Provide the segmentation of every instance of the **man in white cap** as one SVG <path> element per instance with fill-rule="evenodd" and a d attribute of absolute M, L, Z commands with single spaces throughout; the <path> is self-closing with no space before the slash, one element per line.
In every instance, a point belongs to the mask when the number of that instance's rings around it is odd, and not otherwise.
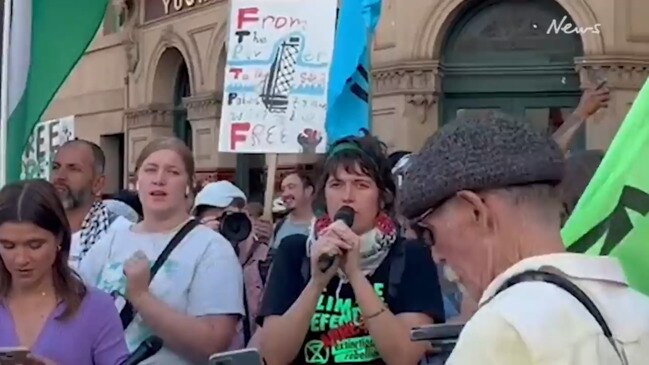
<path fill-rule="evenodd" d="M 257 315 L 263 287 L 265 282 L 265 275 L 261 268 L 267 259 L 269 249 L 267 241 L 258 239 L 256 234 L 250 234 L 247 239 L 237 244 L 237 252 L 243 269 L 247 320 L 242 321 L 238 328 L 239 335 L 234 338 L 231 348 L 235 349 L 243 347 L 251 338 L 256 328 L 254 319 Z M 243 212 L 247 204 L 247 199 L 243 191 L 228 181 L 224 180 L 207 184 L 195 197 L 193 213 L 204 224 L 219 232 L 221 220 L 227 212 Z M 251 219 L 253 231 L 258 220 Z"/>
<path fill-rule="evenodd" d="M 216 230 L 219 228 L 219 220 L 226 211 L 240 212 L 245 208 L 247 201 L 246 195 L 237 187 L 229 181 L 223 180 L 222 181 L 214 182 L 208 184 L 195 196 L 193 214 L 200 219 L 202 223 Z"/>

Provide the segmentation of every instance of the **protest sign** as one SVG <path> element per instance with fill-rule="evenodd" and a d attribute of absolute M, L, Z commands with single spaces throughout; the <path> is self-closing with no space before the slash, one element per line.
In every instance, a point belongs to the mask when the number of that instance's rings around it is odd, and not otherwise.
<path fill-rule="evenodd" d="M 323 153 L 326 147 L 325 124 L 327 109 L 327 91 L 333 48 L 337 0 L 232 0 L 231 5 L 230 25 L 219 141 L 219 151 L 242 153 Z"/>
<path fill-rule="evenodd" d="M 604 158 L 562 231 L 562 235 L 568 251 L 598 255 L 609 255 L 617 257 L 621 263 L 631 286 L 649 296 L 649 216 L 649 171 L 646 167 L 646 162 L 649 157 L 649 82 L 646 82 L 636 99 L 610 146 Z"/>
<path fill-rule="evenodd" d="M 63 117 L 63 118 L 45 121 L 38 123 L 34 128 L 29 138 L 22 157 L 21 179 L 31 179 L 38 178 L 49 179 L 51 169 L 52 161 L 59 147 L 68 141 L 74 139 L 74 116 Z"/>

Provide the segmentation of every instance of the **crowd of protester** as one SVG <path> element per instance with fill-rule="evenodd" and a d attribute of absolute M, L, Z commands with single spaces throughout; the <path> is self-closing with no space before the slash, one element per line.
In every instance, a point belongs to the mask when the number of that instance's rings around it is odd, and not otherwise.
<path fill-rule="evenodd" d="M 604 155 L 601 151 L 570 152 L 570 144 L 584 120 L 608 102 L 607 90 L 587 91 L 577 110 L 554 135 L 537 131 L 528 124 L 500 114 L 488 114 L 443 125 L 418 152 L 398 151 L 388 155 L 386 145 L 367 132 L 333 142 L 312 175 L 296 169 L 282 178 L 280 197 L 273 202 L 272 216 L 265 216 L 262 204 L 249 201 L 242 189 L 227 181 L 211 182 L 195 193 L 195 167 L 191 150 L 176 137 L 153 140 L 140 152 L 135 165 L 136 189 L 103 196 L 105 159 L 100 147 L 90 141 L 72 140 L 59 148 L 53 162 L 51 180 L 25 180 L 0 189 L 0 346 L 29 348 L 31 364 L 123 364 L 140 346 L 157 341 L 163 345 L 141 364 L 205 364 L 212 354 L 248 347 L 257 348 L 267 364 L 506 364 L 644 364 L 649 358 L 649 299 L 629 288 L 619 263 L 613 258 L 566 253 L 559 232 Z M 410 329 L 435 324 L 468 321 L 449 359 L 427 343 L 411 341 Z M 561 286 L 547 284 L 550 276 L 575 284 L 595 306 L 595 316 Z M 351 208 L 353 220 L 346 223 L 337 213 Z"/>

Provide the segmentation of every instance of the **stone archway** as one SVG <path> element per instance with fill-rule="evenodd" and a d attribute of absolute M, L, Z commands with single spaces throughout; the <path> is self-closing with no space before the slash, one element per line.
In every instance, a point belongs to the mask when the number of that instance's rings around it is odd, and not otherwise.
<path fill-rule="evenodd" d="M 472 0 L 451 0 L 449 1 L 439 1 L 430 9 L 429 14 L 415 36 L 418 41 L 413 43 L 413 47 L 411 53 L 413 59 L 439 59 L 446 36 L 451 26 L 457 18 L 459 14 L 477 3 Z M 576 26 L 584 28 L 591 27 L 598 23 L 594 13 L 585 0 L 553 0 L 564 9 L 573 20 Z M 597 34 L 592 32 L 587 32 L 581 35 L 584 49 L 583 51 L 584 55 L 597 55 L 604 54 L 604 40 L 601 34 Z"/>
<path fill-rule="evenodd" d="M 584 46 L 580 34 L 559 31 L 559 23 L 575 23 L 566 10 L 553 0 L 488 0 L 484 1 L 472 1 L 458 14 L 449 27 L 441 47 L 439 65 L 442 75 L 439 119 L 444 123 L 466 114 L 473 115 L 496 110 L 527 119 L 542 131 L 553 132 L 561 125 L 577 104 L 581 93 L 579 76 L 575 69 L 575 59 L 583 56 Z M 584 145 L 583 138 L 578 144 Z"/>
<path fill-rule="evenodd" d="M 219 53 L 218 59 L 216 65 L 215 88 L 218 93 L 222 94 L 224 85 L 225 77 L 225 71 L 227 60 L 227 49 L 224 44 Z"/>
<path fill-rule="evenodd" d="M 167 47 L 161 54 L 156 65 L 155 71 L 153 75 L 151 94 L 151 103 L 171 104 L 175 102 L 176 96 L 176 89 L 181 71 L 188 74 L 187 64 L 181 52 L 176 47 Z M 189 81 L 189 76 L 186 80 Z"/>
<path fill-rule="evenodd" d="M 191 126 L 187 118 L 187 110 L 182 100 L 191 95 L 191 84 L 188 66 L 181 52 L 176 47 L 166 47 L 159 57 L 153 77 L 151 94 L 152 104 L 166 106 L 169 108 L 173 115 L 173 134 L 183 140 L 191 149 L 192 143 L 192 139 Z"/>

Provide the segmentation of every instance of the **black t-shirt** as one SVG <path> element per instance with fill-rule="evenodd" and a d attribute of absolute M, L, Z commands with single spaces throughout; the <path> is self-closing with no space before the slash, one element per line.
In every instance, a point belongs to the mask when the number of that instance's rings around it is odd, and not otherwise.
<path fill-rule="evenodd" d="M 350 284 L 344 284 L 339 287 L 339 278 L 335 276 L 320 297 L 303 345 L 292 365 L 311 364 L 356 364 L 383 365 L 380 355 L 367 331 L 362 328 L 360 311 Z M 390 253 L 369 279 L 379 297 L 383 299 L 393 314 L 414 312 L 427 314 L 437 323 L 444 322 L 444 308 L 436 268 L 429 251 L 418 242 L 399 239 L 392 248 Z M 306 254 L 306 237 L 302 235 L 293 235 L 285 238 L 278 248 L 272 265 L 259 315 L 260 325 L 266 316 L 283 315 L 300 295 L 306 285 L 302 269 Z M 389 294 L 391 262 L 398 254 L 398 245 L 404 245 L 401 252 L 404 266 L 400 281 L 396 288 L 396 295 L 393 299 Z"/>

